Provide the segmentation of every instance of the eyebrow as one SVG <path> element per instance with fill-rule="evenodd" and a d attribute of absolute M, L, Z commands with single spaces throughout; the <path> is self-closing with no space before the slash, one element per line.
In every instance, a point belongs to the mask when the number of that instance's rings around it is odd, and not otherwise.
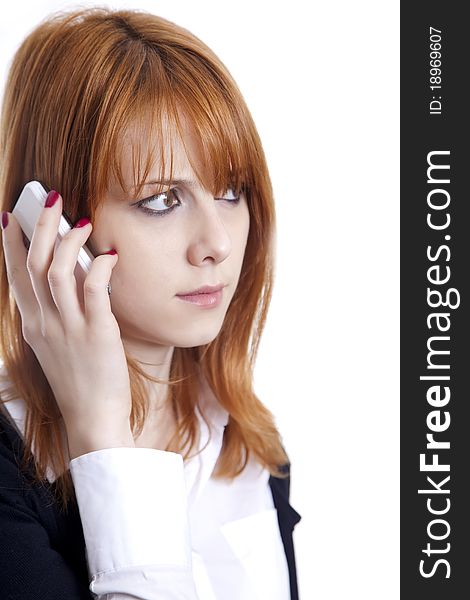
<path fill-rule="evenodd" d="M 156 180 L 150 181 L 143 183 L 143 187 L 147 187 L 151 185 L 157 185 L 155 184 L 161 185 L 161 184 L 165 185 L 169 185 L 172 183 L 176 185 L 187 185 L 192 188 L 197 187 L 196 181 L 187 179 L 172 179 L 174 180 L 166 179 L 161 180 Z"/>

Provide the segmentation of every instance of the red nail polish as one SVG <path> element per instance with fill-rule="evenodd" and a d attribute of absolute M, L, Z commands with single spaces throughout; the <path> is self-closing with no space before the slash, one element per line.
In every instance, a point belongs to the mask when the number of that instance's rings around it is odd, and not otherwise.
<path fill-rule="evenodd" d="M 85 217 L 83 218 L 81 218 L 74 226 L 74 228 L 79 228 L 84 226 L 91 222 L 89 218 Z"/>
<path fill-rule="evenodd" d="M 4 212 L 6 211 L 2 212 L 2 217 L 1 222 L 2 230 L 3 230 L 7 227 L 8 223 L 8 212 Z"/>
<path fill-rule="evenodd" d="M 59 197 L 58 191 L 52 190 L 48 193 L 45 204 L 45 207 L 52 207 L 56 202 Z"/>
<path fill-rule="evenodd" d="M 104 254 L 109 254 L 113 255 L 117 254 L 117 251 L 114 249 L 113 249 L 109 251 Z"/>

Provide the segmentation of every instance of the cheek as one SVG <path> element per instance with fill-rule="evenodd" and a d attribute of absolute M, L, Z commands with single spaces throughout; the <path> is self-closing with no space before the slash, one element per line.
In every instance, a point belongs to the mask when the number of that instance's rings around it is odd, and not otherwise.
<path fill-rule="evenodd" d="M 240 218 L 236 232 L 237 245 L 243 257 L 245 251 L 249 233 L 250 225 L 250 216 L 249 209 L 245 199 L 243 205 L 239 207 L 245 209 L 240 211 Z"/>
<path fill-rule="evenodd" d="M 156 232 L 154 227 L 139 223 L 131 223 L 128 229 L 114 234 L 111 243 L 115 245 L 119 255 L 112 277 L 116 292 L 121 288 L 123 296 L 132 295 L 134 302 L 141 304 L 153 297 L 158 301 L 158 297 L 167 298 L 169 294 L 174 294 L 173 288 L 180 251 L 176 244 L 174 237 L 161 231 Z"/>
<path fill-rule="evenodd" d="M 159 243 L 142 249 L 136 247 L 125 251 L 119 260 L 114 270 L 116 276 L 128 290 L 135 290 L 135 296 L 140 295 L 148 299 L 148 296 L 158 294 L 166 298 L 172 289 L 177 269 L 178 255 L 168 248 L 162 250 Z"/>

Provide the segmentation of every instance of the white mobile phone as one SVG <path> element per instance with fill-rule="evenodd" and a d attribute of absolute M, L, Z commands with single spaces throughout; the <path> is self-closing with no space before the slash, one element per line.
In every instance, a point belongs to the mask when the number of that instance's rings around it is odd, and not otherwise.
<path fill-rule="evenodd" d="M 29 243 L 32 237 L 35 226 L 41 212 L 44 207 L 47 196 L 47 192 L 39 181 L 31 181 L 25 185 L 12 211 Z M 77 283 L 77 287 L 80 291 L 80 298 L 83 299 L 83 284 L 86 276 L 90 270 L 93 259 L 95 258 L 85 243 L 80 249 L 74 273 Z M 67 215 L 63 211 L 59 225 L 57 239 L 55 243 L 54 250 L 55 250 L 65 234 L 72 229 L 72 225 Z"/>

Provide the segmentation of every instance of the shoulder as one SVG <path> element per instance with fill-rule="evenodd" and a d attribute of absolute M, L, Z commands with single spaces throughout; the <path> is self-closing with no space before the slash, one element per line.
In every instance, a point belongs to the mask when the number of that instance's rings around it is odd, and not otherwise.
<path fill-rule="evenodd" d="M 17 397 L 10 399 L 4 391 L 9 387 L 10 381 L 4 365 L 0 365 L 0 414 L 19 435 L 24 436 L 24 426 L 26 411 L 26 405 L 23 398 Z"/>
<path fill-rule="evenodd" d="M 24 403 L 21 399 L 6 401 L 0 389 L 0 495 L 5 502 L 6 496 L 16 493 L 25 498 L 36 486 L 31 463 L 27 464 L 23 463 L 25 449 L 23 439 Z"/>
<path fill-rule="evenodd" d="M 300 520 L 302 516 L 290 505 L 290 467 L 291 465 L 290 460 L 288 462 L 283 464 L 278 467 L 281 472 L 287 475 L 286 477 L 276 477 L 270 474 L 269 481 L 269 485 L 271 489 L 274 504 L 278 512 L 280 522 L 282 521 L 284 527 L 288 527 L 291 531 Z"/>
<path fill-rule="evenodd" d="M 24 450 L 23 441 L 25 428 L 26 404 L 23 398 L 17 397 L 12 398 L 5 393 L 10 381 L 6 372 L 3 363 L 0 367 L 0 445 L 2 456 L 14 457 L 17 462 Z"/>
<path fill-rule="evenodd" d="M 12 418 L 4 404 L 0 401 L 0 454 L 4 459 L 14 456 L 20 448 L 19 442 L 21 441 L 13 423 Z"/>
<path fill-rule="evenodd" d="M 12 419 L 4 405 L 0 402 L 0 496 L 13 493 L 14 491 L 23 493 L 29 489 L 28 480 L 29 471 L 25 472 L 21 470 L 20 466 L 24 450 L 22 439 L 17 431 Z"/>

